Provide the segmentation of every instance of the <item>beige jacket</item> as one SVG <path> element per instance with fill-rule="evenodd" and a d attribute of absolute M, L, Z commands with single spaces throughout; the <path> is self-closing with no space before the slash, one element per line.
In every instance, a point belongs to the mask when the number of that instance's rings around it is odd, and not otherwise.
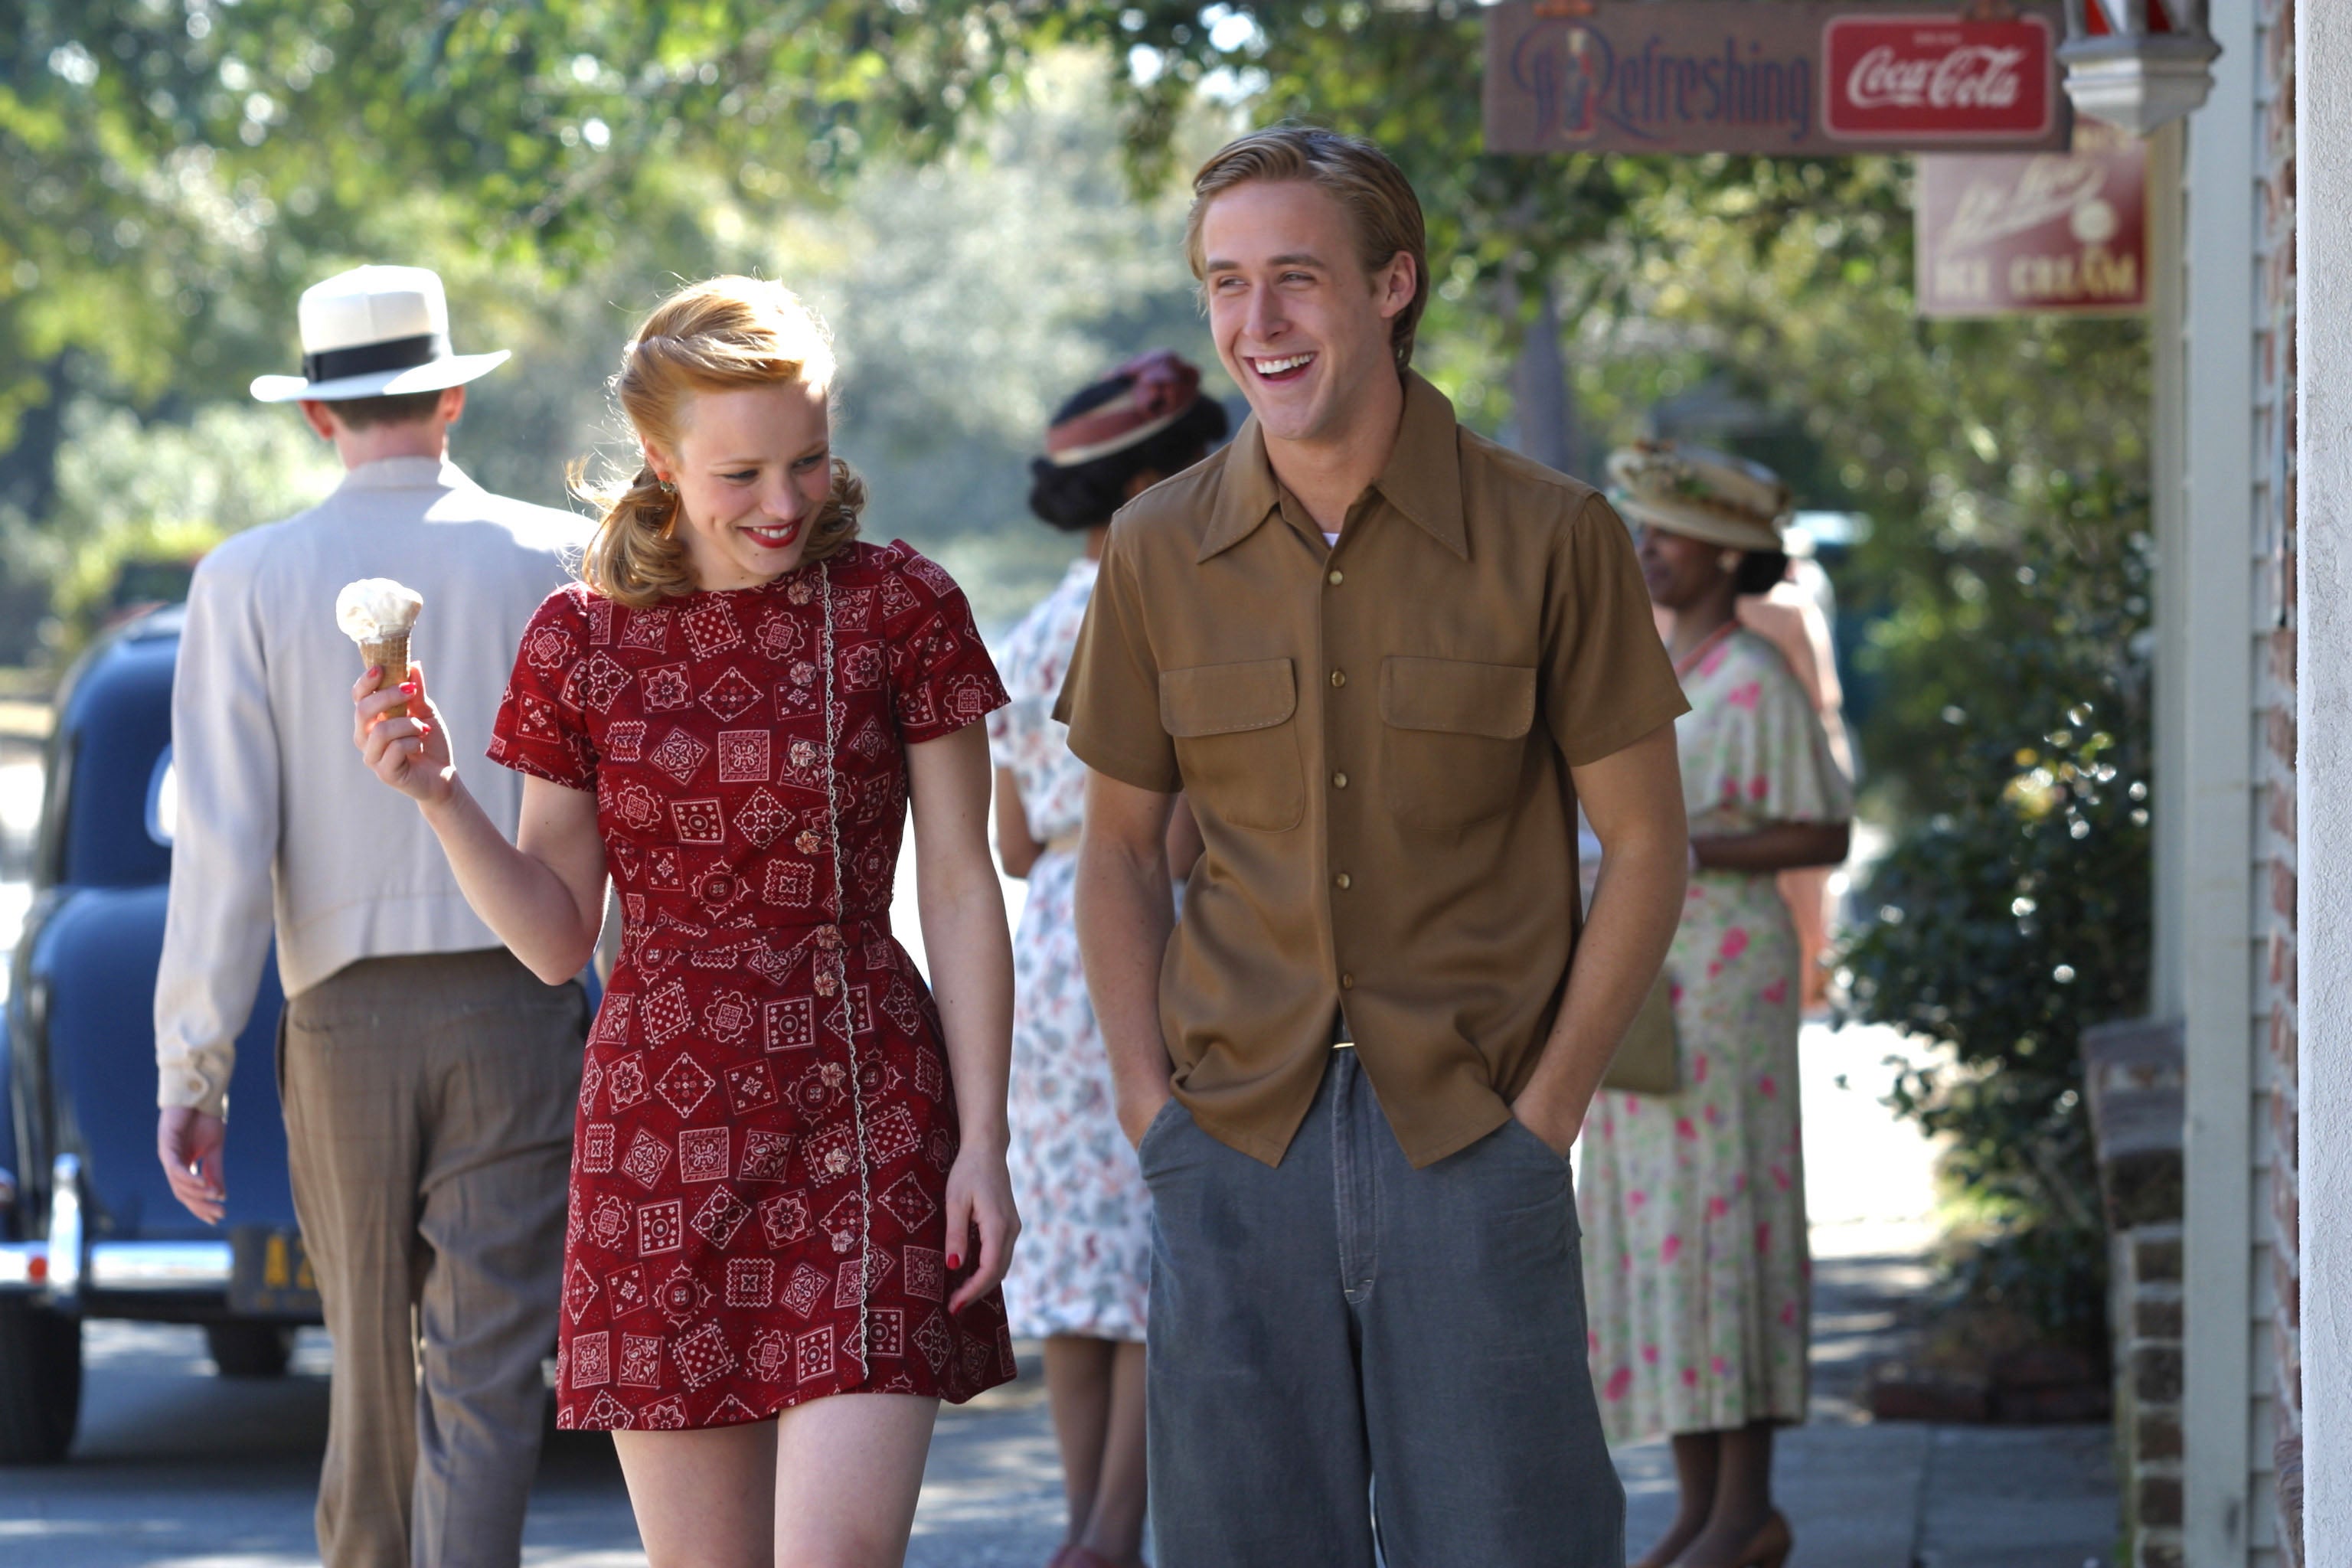
<path fill-rule="evenodd" d="M 372 777 L 352 743 L 350 687 L 361 670 L 356 647 L 335 625 L 334 599 L 344 583 L 366 576 L 396 577 L 425 600 L 412 647 L 446 719 L 461 778 L 488 813 L 511 834 L 520 814 L 521 778 L 482 755 L 525 624 L 544 598 L 568 578 L 567 553 L 585 540 L 583 519 L 485 492 L 448 462 L 410 457 L 363 464 L 310 511 L 232 537 L 203 560 L 193 582 L 178 658 L 173 722 L 179 816 L 155 1007 L 160 1103 L 224 1115 L 236 1037 L 248 1020 L 274 920 L 280 978 L 291 996 L 362 958 L 499 947 L 499 940 L 468 907 L 437 843 L 412 804 Z"/>

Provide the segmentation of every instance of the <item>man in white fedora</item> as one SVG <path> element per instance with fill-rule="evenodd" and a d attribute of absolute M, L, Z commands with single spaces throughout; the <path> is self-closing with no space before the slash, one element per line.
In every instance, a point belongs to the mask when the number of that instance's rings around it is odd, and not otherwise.
<path fill-rule="evenodd" d="M 467 787 L 512 830 L 520 808 L 520 777 L 480 758 L 526 620 L 567 575 L 562 553 L 583 532 L 575 517 L 485 492 L 446 458 L 447 430 L 464 412 L 467 385 L 509 356 L 452 353 L 442 280 L 425 268 L 370 265 L 326 279 L 300 297 L 301 374 L 258 377 L 251 391 L 262 402 L 293 402 L 349 470 L 340 487 L 308 512 L 232 537 L 203 560 L 190 591 L 174 690 L 173 734 L 181 801 L 156 1011 L 160 1156 L 180 1201 L 208 1223 L 220 1219 L 226 1188 L 222 1154 L 235 1039 L 249 1017 L 273 923 L 287 1005 L 278 1031 L 278 1076 L 297 1209 L 334 1346 L 330 1427 L 315 1521 L 327 1568 L 515 1563 L 545 1415 L 541 1360 L 555 1343 L 568 1160 L 586 1018 L 581 987 L 541 985 L 473 913 L 419 816 L 373 784 L 349 742 L 356 647 L 335 621 L 338 590 L 361 577 L 397 578 L 424 597 L 415 644 L 457 745 Z"/>

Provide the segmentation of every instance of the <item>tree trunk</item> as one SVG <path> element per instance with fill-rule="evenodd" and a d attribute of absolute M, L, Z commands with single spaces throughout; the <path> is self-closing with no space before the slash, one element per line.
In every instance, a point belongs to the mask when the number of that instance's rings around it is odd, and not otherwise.
<path fill-rule="evenodd" d="M 1534 319 L 1526 326 L 1512 372 L 1514 448 L 1550 468 L 1591 480 L 1583 469 L 1575 425 L 1573 395 L 1561 343 L 1561 329 L 1556 290 L 1548 279 L 1540 285 Z M 1506 309 L 1517 305 L 1517 286 L 1507 279 L 1505 289 Z"/>

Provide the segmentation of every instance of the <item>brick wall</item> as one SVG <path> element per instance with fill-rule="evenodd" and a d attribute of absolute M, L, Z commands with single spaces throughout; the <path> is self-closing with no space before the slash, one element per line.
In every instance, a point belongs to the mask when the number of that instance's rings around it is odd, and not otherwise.
<path fill-rule="evenodd" d="M 2123 1521 L 2125 1568 L 2182 1568 L 2185 1562 L 2183 1407 L 2185 1360 L 2183 1339 L 2184 1034 L 2179 1020 L 2109 1023 L 2083 1032 L 2084 1077 L 2095 1141 L 2104 1215 L 2110 1241 L 2110 1319 L 2116 1359 L 2115 1436 Z"/>
<path fill-rule="evenodd" d="M 2258 1177 L 2267 1175 L 2269 1232 L 2255 1238 L 2268 1258 L 2267 1307 L 2268 1390 L 2274 1453 L 2256 1452 L 2257 1470 L 2275 1469 L 2275 1541 L 2281 1562 L 2301 1566 L 2301 1396 L 2295 888 L 2295 606 L 2294 598 L 2296 504 L 2294 465 L 2294 0 L 2258 0 L 2256 210 L 2255 515 L 2260 588 L 2256 700 L 2259 741 L 2255 779 L 2262 798 L 2255 823 L 2255 922 L 2263 954 L 2253 994 L 2257 1084 L 2267 1104 L 2258 1121 Z"/>

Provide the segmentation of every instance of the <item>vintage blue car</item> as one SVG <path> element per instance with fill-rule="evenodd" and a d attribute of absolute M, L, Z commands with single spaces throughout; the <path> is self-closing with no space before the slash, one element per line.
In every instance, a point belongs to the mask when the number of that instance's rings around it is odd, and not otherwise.
<path fill-rule="evenodd" d="M 296 1325 L 319 1320 L 295 1226 L 274 1074 L 275 1034 L 282 1000 L 274 964 L 264 974 L 251 1021 L 239 1039 L 227 1142 L 228 1215 L 217 1229 L 195 1219 L 173 1198 L 156 1157 L 152 997 L 163 932 L 175 801 L 170 742 L 170 704 L 182 613 L 176 606 L 151 612 L 112 631 L 76 665 L 58 697 L 34 868 L 35 900 L 15 954 L 0 1046 L 0 1464 L 59 1460 L 72 1443 L 80 1398 L 80 1323 L 90 1317 L 202 1323 L 218 1370 L 231 1375 L 273 1375 L 286 1367 Z"/>

